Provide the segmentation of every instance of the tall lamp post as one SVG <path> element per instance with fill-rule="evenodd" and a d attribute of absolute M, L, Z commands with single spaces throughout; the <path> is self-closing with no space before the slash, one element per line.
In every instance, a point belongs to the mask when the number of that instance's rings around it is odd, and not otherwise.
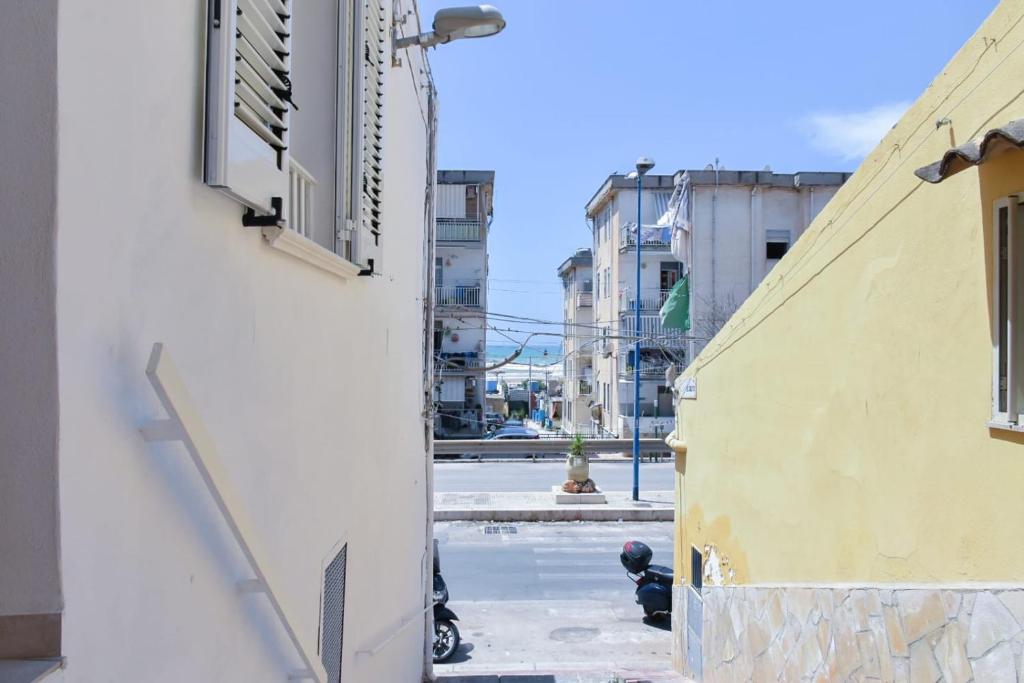
<path fill-rule="evenodd" d="M 640 157 L 636 162 L 636 181 L 637 207 L 636 230 L 636 283 L 634 303 L 635 310 L 634 341 L 634 401 L 633 410 L 634 414 L 632 459 L 633 473 L 632 498 L 636 502 L 639 498 L 640 430 L 640 383 L 641 379 L 640 362 L 641 297 L 641 253 L 642 231 L 642 184 L 643 176 L 655 166 L 654 160 L 647 157 Z"/>

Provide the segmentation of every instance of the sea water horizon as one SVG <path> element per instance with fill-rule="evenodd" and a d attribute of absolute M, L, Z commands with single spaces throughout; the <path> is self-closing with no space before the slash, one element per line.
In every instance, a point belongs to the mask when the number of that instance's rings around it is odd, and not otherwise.
<path fill-rule="evenodd" d="M 534 364 L 540 365 L 559 362 L 562 357 L 562 347 L 560 343 L 548 344 L 538 343 L 540 344 L 528 344 L 516 359 L 516 363 L 527 363 L 532 359 Z M 486 349 L 486 356 L 488 364 L 499 362 L 511 356 L 520 345 L 513 343 L 494 343 L 488 342 Z"/>

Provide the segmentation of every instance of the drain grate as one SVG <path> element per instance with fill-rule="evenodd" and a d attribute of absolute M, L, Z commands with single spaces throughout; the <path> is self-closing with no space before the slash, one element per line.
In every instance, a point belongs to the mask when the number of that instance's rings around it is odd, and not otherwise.
<path fill-rule="evenodd" d="M 489 525 L 484 527 L 483 531 L 485 535 L 499 535 L 506 534 L 504 535 L 517 534 L 517 527 L 510 525 Z"/>

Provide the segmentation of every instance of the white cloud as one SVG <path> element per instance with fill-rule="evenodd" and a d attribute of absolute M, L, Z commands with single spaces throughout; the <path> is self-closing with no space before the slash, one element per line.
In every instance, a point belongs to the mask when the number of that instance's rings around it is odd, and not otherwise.
<path fill-rule="evenodd" d="M 813 144 L 824 151 L 836 155 L 844 160 L 855 160 L 866 156 L 878 143 L 910 106 L 910 102 L 898 102 L 879 105 L 863 111 L 838 113 L 818 113 L 809 115 L 804 118 L 804 125 Z"/>

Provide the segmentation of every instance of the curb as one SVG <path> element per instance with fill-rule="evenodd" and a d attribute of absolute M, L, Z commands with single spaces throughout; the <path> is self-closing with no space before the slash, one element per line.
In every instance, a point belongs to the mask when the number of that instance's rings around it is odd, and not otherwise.
<path fill-rule="evenodd" d="M 519 509 L 477 509 L 467 508 L 434 510 L 434 521 L 537 522 L 587 521 L 615 522 L 674 521 L 674 509 L 670 507 L 664 508 L 588 508 L 568 507 L 566 508 Z"/>
<path fill-rule="evenodd" d="M 555 683 L 559 681 L 599 681 L 603 683 L 617 680 L 629 683 L 653 683 L 657 681 L 690 682 L 673 671 L 656 671 L 648 672 L 632 670 L 618 673 L 610 670 L 597 670 L 587 671 L 578 669 L 573 671 L 554 671 L 546 673 L 536 672 L 504 673 L 435 673 L 435 680 L 439 683 Z"/>

